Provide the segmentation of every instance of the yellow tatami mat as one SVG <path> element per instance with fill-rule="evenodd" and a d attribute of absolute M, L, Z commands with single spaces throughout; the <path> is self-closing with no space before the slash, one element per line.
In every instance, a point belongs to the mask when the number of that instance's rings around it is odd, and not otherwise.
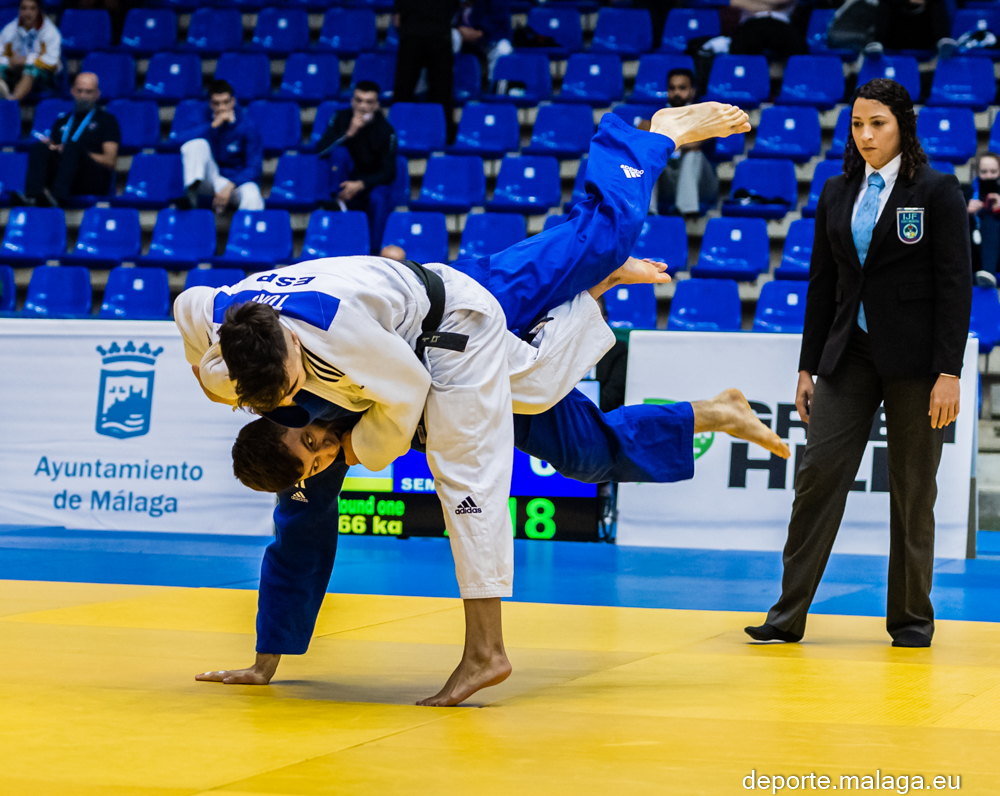
<path fill-rule="evenodd" d="M 879 618 L 813 616 L 803 645 L 750 645 L 741 628 L 763 618 L 753 614 L 510 603 L 504 605 L 507 648 L 515 670 L 508 682 L 474 696 L 468 708 L 417 708 L 412 702 L 438 691 L 460 656 L 463 622 L 459 600 L 328 594 L 309 654 L 284 658 L 270 687 L 226 686 L 193 680 L 203 670 L 247 666 L 253 658 L 256 591 L 0 581 L 0 793 L 4 796 L 123 796 L 381 794 L 544 794 L 728 794 L 773 792 L 779 776 L 786 792 L 811 791 L 845 789 L 840 777 L 855 790 L 875 790 L 898 793 L 919 774 L 925 789 L 960 778 L 962 793 L 1000 794 L 1000 625 L 942 621 L 931 650 L 893 650 Z"/>

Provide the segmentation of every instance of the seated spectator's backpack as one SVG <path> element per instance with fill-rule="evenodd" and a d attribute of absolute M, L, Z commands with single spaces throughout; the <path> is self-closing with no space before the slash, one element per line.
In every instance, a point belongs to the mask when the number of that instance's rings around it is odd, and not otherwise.
<path fill-rule="evenodd" d="M 836 12 L 827 29 L 827 44 L 829 48 L 860 50 L 873 39 L 875 33 L 878 4 L 878 0 L 847 0 Z"/>

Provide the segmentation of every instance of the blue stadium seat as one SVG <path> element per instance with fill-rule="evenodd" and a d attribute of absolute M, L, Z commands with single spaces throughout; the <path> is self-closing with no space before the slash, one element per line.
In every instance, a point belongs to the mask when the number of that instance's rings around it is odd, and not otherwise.
<path fill-rule="evenodd" d="M 953 57 L 939 61 L 934 73 L 930 94 L 927 104 L 934 106 L 952 106 L 967 107 L 975 111 L 982 111 L 995 101 L 996 91 L 996 83 L 992 62 L 985 58 L 967 57 Z"/>
<path fill-rule="evenodd" d="M 557 104 L 539 106 L 530 143 L 524 150 L 524 154 L 535 155 L 549 155 L 560 159 L 578 158 L 589 149 L 590 140 L 594 134 L 593 111 L 585 105 Z"/>
<path fill-rule="evenodd" d="M 776 102 L 780 104 L 793 105 L 807 105 L 823 110 L 830 109 L 843 100 L 845 89 L 845 81 L 841 59 L 831 55 L 793 55 L 788 60 L 784 73 L 781 90 Z"/>
<path fill-rule="evenodd" d="M 555 227 L 568 221 L 568 214 L 560 214 L 558 215 L 550 215 L 546 216 L 543 227 L 543 231 L 547 231 Z"/>
<path fill-rule="evenodd" d="M 851 132 L 850 124 L 852 112 L 852 108 L 849 104 L 841 110 L 836 122 L 831 145 L 826 152 L 826 158 L 843 160 L 847 142 Z"/>
<path fill-rule="evenodd" d="M 770 80 L 768 63 L 764 56 L 756 55 L 720 55 L 715 58 L 710 73 L 706 99 L 739 105 L 743 109 L 754 109 L 770 95 Z"/>
<path fill-rule="evenodd" d="M 660 52 L 681 54 L 686 53 L 688 42 L 693 39 L 705 37 L 714 37 L 720 35 L 720 22 L 718 12 L 714 9 L 673 8 L 668 13 L 659 48 Z"/>
<path fill-rule="evenodd" d="M 245 102 L 269 96 L 271 84 L 270 61 L 267 55 L 262 53 L 248 53 L 226 52 L 219 57 L 214 76 L 216 80 L 226 80 L 232 85 L 236 99 L 241 102 Z"/>
<path fill-rule="evenodd" d="M 277 98 L 293 100 L 303 104 L 316 104 L 324 100 L 338 97 L 340 92 L 340 83 L 339 62 L 336 56 L 330 53 L 294 53 L 287 60 Z"/>
<path fill-rule="evenodd" d="M 167 271 L 161 268 L 117 266 L 110 271 L 98 317 L 102 319 L 141 320 L 164 320 L 169 316 L 170 306 L 170 292 Z"/>
<path fill-rule="evenodd" d="M 633 284 L 615 288 L 606 292 L 603 296 L 609 325 L 614 328 L 637 329 L 655 329 L 657 321 L 656 295 L 652 284 Z"/>
<path fill-rule="evenodd" d="M 407 158 L 401 154 L 397 154 L 397 161 L 396 176 L 390 188 L 394 207 L 402 207 L 409 204 L 411 197 L 411 186 L 409 172 L 409 166 Z"/>
<path fill-rule="evenodd" d="M 585 199 L 587 195 L 585 188 L 586 173 L 588 160 L 589 155 L 584 155 L 580 160 L 579 166 L 575 177 L 570 200 L 564 203 L 563 209 L 564 213 L 568 214 L 574 205 Z"/>
<path fill-rule="evenodd" d="M 816 109 L 809 107 L 783 106 L 778 105 L 763 109 L 757 126 L 755 143 L 750 152 L 750 157 L 769 158 L 786 158 L 798 163 L 804 163 L 820 153 L 821 137 L 819 114 Z"/>
<path fill-rule="evenodd" d="M 161 208 L 178 199 L 184 195 L 182 161 L 178 154 L 139 154 L 133 158 L 124 192 L 112 201 L 117 206 L 141 208 Z"/>
<path fill-rule="evenodd" d="M 371 9 L 341 8 L 332 8 L 326 12 L 319 38 L 319 48 L 337 53 L 339 55 L 354 56 L 359 53 L 374 50 L 376 46 L 376 15 Z"/>
<path fill-rule="evenodd" d="M 528 14 L 527 25 L 538 33 L 553 38 L 557 43 L 558 47 L 531 48 L 529 52 L 542 53 L 553 58 L 562 59 L 573 53 L 583 51 L 582 30 L 580 13 L 577 9 L 561 6 L 554 7 L 550 4 L 546 6 L 531 8 Z"/>
<path fill-rule="evenodd" d="M 561 200 L 561 188 L 558 160 L 549 156 L 531 156 L 513 157 L 507 156 L 502 161 L 498 175 L 493 199 L 486 204 L 488 210 L 500 212 L 512 212 L 530 214 L 541 214 L 553 207 L 557 207 Z"/>
<path fill-rule="evenodd" d="M 40 101 L 35 110 L 30 134 L 20 142 L 19 147 L 28 148 L 41 136 L 48 137 L 51 133 L 52 126 L 60 114 L 73 112 L 74 104 L 71 100 L 59 98 L 48 98 Z M 9 103 L 15 105 L 18 103 Z"/>
<path fill-rule="evenodd" d="M 392 12 L 394 5 L 393 0 L 349 0 L 349 4 L 355 7 L 369 8 L 380 14 Z"/>
<path fill-rule="evenodd" d="M 460 106 L 468 102 L 480 100 L 482 92 L 482 76 L 480 64 L 478 58 L 470 53 L 460 53 L 455 58 L 453 73 L 453 95 L 455 103 Z"/>
<path fill-rule="evenodd" d="M 204 286 L 214 288 L 226 287 L 234 285 L 246 278 L 246 273 L 240 269 L 222 268 L 196 268 L 189 271 L 185 279 L 184 290 L 198 286 Z"/>
<path fill-rule="evenodd" d="M 517 53 L 497 58 L 494 74 L 494 80 L 498 87 L 506 86 L 506 92 L 483 96 L 484 101 L 512 102 L 519 107 L 535 106 L 540 102 L 551 99 L 552 83 L 548 56 L 538 53 Z"/>
<path fill-rule="evenodd" d="M 662 107 L 667 101 L 667 80 L 669 72 L 674 69 L 682 68 L 694 71 L 693 59 L 689 55 L 676 54 L 648 54 L 641 56 L 633 91 L 628 98 L 628 102 L 639 103 L 659 103 Z"/>
<path fill-rule="evenodd" d="M 265 156 L 270 157 L 278 156 L 289 150 L 298 150 L 302 142 L 301 114 L 298 106 L 295 102 L 258 100 L 250 103 L 247 109 L 261 136 Z"/>
<path fill-rule="evenodd" d="M 482 206 L 485 202 L 485 179 L 482 159 L 474 156 L 454 155 L 445 155 L 428 159 L 419 198 L 409 204 L 413 210 L 432 210 L 444 213 L 466 213 L 474 206 Z"/>
<path fill-rule="evenodd" d="M 450 153 L 476 155 L 485 158 L 500 158 L 509 152 L 517 152 L 520 147 L 520 128 L 517 109 L 513 104 L 471 102 L 464 107 L 458 129 L 455 143 L 447 149 Z"/>
<path fill-rule="evenodd" d="M 973 287 L 973 297 L 970 324 L 970 332 L 978 337 L 979 354 L 988 354 L 1000 339 L 1000 300 L 997 289 L 989 287 Z"/>
<path fill-rule="evenodd" d="M 743 155 L 746 147 L 746 137 L 744 133 L 740 133 L 722 138 L 715 139 L 703 146 L 703 150 L 708 158 L 716 163 L 730 161 L 739 156 Z"/>
<path fill-rule="evenodd" d="M 928 163 L 929 167 L 940 172 L 954 175 L 955 171 L 955 167 L 953 163 L 937 160 L 930 160 Z"/>
<path fill-rule="evenodd" d="M 570 56 L 558 100 L 565 102 L 581 103 L 599 107 L 608 106 L 612 103 L 621 100 L 623 96 L 623 80 L 621 59 L 616 55 L 607 53 L 599 54 L 590 54 L 578 53 Z"/>
<path fill-rule="evenodd" d="M 697 278 L 706 277 L 752 281 L 769 270 L 769 241 L 767 235 L 766 220 L 759 218 L 711 218 L 707 223 L 697 263 L 692 270 L 692 276 Z"/>
<path fill-rule="evenodd" d="M 732 183 L 732 197 L 723 203 L 722 212 L 724 216 L 761 218 L 766 219 L 781 219 L 797 205 L 798 189 L 794 165 L 790 160 L 768 159 L 748 159 L 737 164 Z"/>
<path fill-rule="evenodd" d="M 753 328 L 754 332 L 801 334 L 804 326 L 806 295 L 808 284 L 800 281 L 770 281 L 763 285 L 756 307 Z"/>
<path fill-rule="evenodd" d="M 406 253 L 408 258 L 424 263 L 445 263 L 448 259 L 448 234 L 444 214 L 437 212 L 393 212 L 389 217 L 383 239 L 383 245 L 395 245 L 401 247 Z"/>
<path fill-rule="evenodd" d="M 212 262 L 224 267 L 239 267 L 249 271 L 269 270 L 292 262 L 292 235 L 290 214 L 285 210 L 261 210 L 257 211 L 237 211 L 232 220 L 224 253 Z"/>
<path fill-rule="evenodd" d="M 1000 115 L 998 115 L 991 128 L 988 146 L 988 151 L 997 152 L 1000 147 Z"/>
<path fill-rule="evenodd" d="M 111 42 L 111 22 L 109 12 L 103 9 L 68 9 L 62 14 L 58 25 L 62 38 L 62 54 L 71 57 L 79 57 L 91 52 L 108 49 Z"/>
<path fill-rule="evenodd" d="M 9 313 L 15 311 L 16 299 L 16 289 L 13 268 L 8 265 L 0 265 L 0 312 L 5 313 Z"/>
<path fill-rule="evenodd" d="M 187 37 L 183 49 L 192 50 L 203 56 L 212 56 L 241 49 L 243 42 L 243 33 L 242 14 L 238 9 L 202 7 L 194 11 L 191 15 L 187 32 Z"/>
<path fill-rule="evenodd" d="M 214 213 L 207 209 L 184 210 L 166 209 L 160 211 L 157 217 L 148 254 L 140 258 L 141 265 L 162 267 L 171 270 L 188 270 L 201 263 L 210 263 L 215 255 L 217 237 Z"/>
<path fill-rule="evenodd" d="M 482 213 L 468 216 L 461 237 L 459 252 L 459 259 L 476 258 L 497 253 L 527 238 L 527 231 L 524 217 L 505 213 Z"/>
<path fill-rule="evenodd" d="M 136 261 L 141 251 L 141 231 L 138 210 L 131 208 L 105 208 L 91 207 L 84 211 L 75 246 L 71 254 L 60 257 L 62 263 L 101 268 L 112 268 L 124 261 Z"/>
<path fill-rule="evenodd" d="M 741 326 L 741 308 L 738 287 L 735 281 L 730 279 L 706 279 L 694 278 L 678 282 L 671 304 L 667 327 L 668 331 L 739 331 Z"/>
<path fill-rule="evenodd" d="M 988 7 L 971 7 L 971 3 L 964 8 L 960 8 L 955 12 L 952 25 L 952 36 L 956 39 L 966 33 L 981 31 L 989 31 L 995 34 L 1000 33 L 1000 10 L 994 3 L 990 3 Z M 968 55 L 997 59 L 1000 55 L 1000 49 L 994 48 L 976 48 L 968 51 Z"/>
<path fill-rule="evenodd" d="M 301 260 L 353 255 L 368 255 L 370 251 L 370 241 L 367 217 L 363 211 L 332 212 L 317 210 L 311 214 L 306 231 Z"/>
<path fill-rule="evenodd" d="M 25 207 L 11 209 L 0 248 L 0 261 L 16 266 L 30 266 L 43 264 L 50 259 L 60 259 L 66 252 L 67 234 L 64 211 L 58 208 L 47 208 Z"/>
<path fill-rule="evenodd" d="M 199 99 L 185 99 L 176 105 L 167 141 L 161 144 L 159 148 L 165 151 L 177 151 L 183 143 L 189 140 L 188 131 L 211 121 L 211 112 L 207 101 Z"/>
<path fill-rule="evenodd" d="M 149 100 L 118 99 L 108 103 L 106 110 L 117 118 L 121 133 L 120 154 L 133 154 L 145 148 L 154 148 L 160 144 L 160 125 L 159 112 L 156 102 Z"/>
<path fill-rule="evenodd" d="M 202 83 L 201 60 L 198 55 L 191 53 L 156 53 L 151 57 L 145 80 L 143 94 L 163 103 L 172 104 L 184 99 L 202 96 Z"/>
<path fill-rule="evenodd" d="M 30 279 L 26 299 L 22 313 L 26 317 L 51 318 L 76 318 L 90 316 L 92 307 L 92 294 L 89 270 L 81 266 L 42 266 L 35 267 Z"/>
<path fill-rule="evenodd" d="M 640 54 L 648 52 L 653 49 L 651 17 L 648 10 L 642 9 L 606 7 L 599 10 L 591 48 L 592 52 L 603 52 L 614 53 L 624 59 L 637 59 Z"/>
<path fill-rule="evenodd" d="M 154 53 L 173 49 L 177 43 L 177 16 L 175 11 L 167 8 L 132 8 L 127 13 L 121 38 L 121 49 L 138 56 L 148 56 Z"/>
<path fill-rule="evenodd" d="M 840 57 L 842 61 L 852 61 L 856 59 L 859 51 L 845 48 L 829 48 L 827 41 L 827 30 L 837 9 L 827 9 L 814 6 L 808 21 L 806 37 L 810 52 L 814 55 L 834 55 Z"/>
<path fill-rule="evenodd" d="M 896 56 L 884 55 L 880 57 L 865 57 L 858 78 L 857 85 L 861 86 L 873 79 L 880 78 L 888 78 L 904 86 L 915 104 L 921 97 L 921 85 L 918 61 L 913 56 Z"/>
<path fill-rule="evenodd" d="M 0 192 L 0 205 L 9 207 L 12 192 L 24 192 L 28 157 L 26 152 L 0 152 Z"/>
<path fill-rule="evenodd" d="M 422 103 L 394 103 L 389 112 L 389 120 L 396 132 L 398 152 L 404 156 L 425 158 L 432 152 L 445 150 L 446 142 L 446 129 L 443 109 L 440 104 Z"/>
<path fill-rule="evenodd" d="M 85 56 L 82 62 L 81 71 L 92 72 L 98 76 L 101 98 L 107 100 L 111 100 L 131 96 L 136 88 L 136 65 L 132 55 L 125 53 L 99 52 L 92 52 Z"/>
<path fill-rule="evenodd" d="M 802 209 L 802 218 L 814 218 L 816 214 L 817 204 L 824 185 L 829 178 L 839 175 L 843 172 L 843 161 L 830 159 L 819 162 L 815 168 L 811 182 L 807 203 Z"/>
<path fill-rule="evenodd" d="M 685 221 L 680 216 L 658 216 L 650 215 L 644 220 L 643 225 L 632 251 L 632 256 L 641 259 L 648 259 L 668 263 L 668 273 L 673 277 L 678 271 L 687 271 L 688 245 Z"/>
<path fill-rule="evenodd" d="M 277 208 L 297 212 L 313 210 L 319 201 L 326 201 L 330 198 L 329 169 L 326 163 L 320 163 L 314 155 L 283 155 L 279 160 L 274 177 L 272 190 L 265 203 L 268 208 Z"/>
<path fill-rule="evenodd" d="M 300 9 L 271 7 L 262 9 L 258 16 L 251 43 L 251 48 L 262 50 L 270 55 L 285 56 L 291 53 L 308 49 L 309 42 L 309 24 L 306 10 Z"/>
<path fill-rule="evenodd" d="M 801 218 L 792 222 L 785 239 L 781 263 L 775 271 L 775 278 L 781 280 L 804 281 L 808 280 L 811 255 L 815 231 L 815 222 L 813 218 Z"/>
<path fill-rule="evenodd" d="M 379 99 L 384 102 L 392 101 L 395 74 L 396 54 L 391 52 L 380 52 L 378 53 L 362 53 L 357 57 L 352 74 L 350 84 L 343 94 L 344 100 L 350 100 L 357 82 L 364 80 L 372 81 L 378 85 L 380 89 Z"/>
<path fill-rule="evenodd" d="M 641 121 L 646 120 L 651 120 L 652 116 L 655 112 L 664 106 L 661 104 L 638 104 L 627 103 L 615 106 L 612 110 L 614 114 L 633 127 L 638 127 Z"/>
<path fill-rule="evenodd" d="M 309 140 L 303 151 L 314 151 L 317 144 L 337 112 L 350 106 L 338 100 L 329 100 L 321 103 L 317 108 Z"/>
<path fill-rule="evenodd" d="M 15 102 L 9 102 L 7 103 L 0 103 L 0 147 L 17 145 L 21 137 L 21 116 L 19 103 Z"/>
<path fill-rule="evenodd" d="M 917 135 L 929 159 L 943 160 L 962 165 L 975 155 L 977 141 L 973 111 L 968 108 L 938 108 L 924 106 L 917 119 Z M 992 66 L 990 61 L 983 59 L 978 62 Z"/>

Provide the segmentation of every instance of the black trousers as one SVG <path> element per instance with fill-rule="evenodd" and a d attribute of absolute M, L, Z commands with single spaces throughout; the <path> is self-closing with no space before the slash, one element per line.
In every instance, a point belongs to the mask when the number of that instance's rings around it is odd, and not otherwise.
<path fill-rule="evenodd" d="M 737 28 L 733 35 L 729 52 L 733 54 L 761 54 L 768 50 L 775 57 L 786 58 L 792 55 L 809 55 L 808 43 L 802 33 L 790 24 L 771 17 L 757 17 L 748 19 Z"/>
<path fill-rule="evenodd" d="M 935 628 L 931 598 L 934 545 L 934 506 L 937 492 L 936 477 L 944 439 L 944 429 L 932 429 L 928 414 L 930 394 L 936 377 L 888 381 L 881 378 L 874 367 L 867 335 L 857 327 L 847 350 L 833 377 L 818 377 L 812 403 L 806 448 L 796 477 L 795 496 L 784 553 L 781 597 L 769 612 L 767 622 L 789 632 L 803 635 L 808 611 L 825 568 L 844 513 L 847 498 L 857 474 L 878 407 L 884 402 L 888 450 L 890 510 L 890 550 L 888 580 L 887 630 L 894 639 L 904 630 L 914 630 L 931 637 Z"/>
<path fill-rule="evenodd" d="M 411 36 L 401 36 L 397 56 L 393 102 L 413 102 L 421 71 L 426 68 L 428 88 L 427 100 L 439 104 L 443 106 L 449 144 L 454 141 L 457 126 L 454 121 L 453 71 L 454 63 L 450 34 L 447 38 Z"/>
<path fill-rule="evenodd" d="M 80 142 L 69 141 L 64 146 L 62 153 L 51 150 L 43 142 L 36 142 L 30 147 L 25 187 L 25 194 L 30 197 L 38 197 L 47 187 L 55 197 L 62 200 L 72 195 L 102 195 L 109 192 L 114 172 L 98 164 L 93 160 Z"/>
<path fill-rule="evenodd" d="M 903 3 L 883 1 L 879 3 L 875 38 L 887 49 L 895 50 L 906 49 L 934 49 L 941 38 L 949 37 L 951 27 L 946 6 L 943 0 L 930 0 L 924 5 L 922 13 L 912 14 L 902 10 Z"/>

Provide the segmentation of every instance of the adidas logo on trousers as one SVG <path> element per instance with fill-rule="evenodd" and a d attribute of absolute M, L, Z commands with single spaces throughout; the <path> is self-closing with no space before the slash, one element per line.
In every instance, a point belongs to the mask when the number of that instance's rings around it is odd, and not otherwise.
<path fill-rule="evenodd" d="M 472 499 L 471 496 L 467 496 L 458 506 L 455 511 L 455 515 L 472 514 L 478 514 L 482 513 L 482 509 L 477 506 Z"/>

